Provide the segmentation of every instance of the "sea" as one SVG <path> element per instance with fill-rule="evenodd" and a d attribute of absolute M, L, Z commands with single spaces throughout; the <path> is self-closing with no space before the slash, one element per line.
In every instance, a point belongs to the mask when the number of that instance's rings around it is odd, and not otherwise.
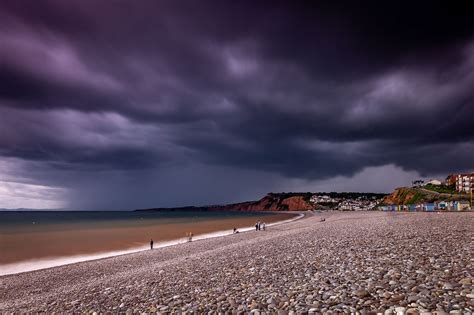
<path fill-rule="evenodd" d="M 153 238 L 154 248 L 174 245 L 188 241 L 188 234 L 193 233 L 192 241 L 232 234 L 235 227 L 240 233 L 254 229 L 256 221 L 265 222 L 267 226 L 295 219 L 295 215 L 284 213 L 271 213 L 228 211 L 224 212 L 164 211 L 0 211 L 0 275 L 13 274 L 90 260 L 131 253 L 150 249 L 149 241 Z"/>

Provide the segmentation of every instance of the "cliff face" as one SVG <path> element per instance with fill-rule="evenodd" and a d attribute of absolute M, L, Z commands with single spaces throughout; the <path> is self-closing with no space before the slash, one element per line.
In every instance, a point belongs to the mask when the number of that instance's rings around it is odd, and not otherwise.
<path fill-rule="evenodd" d="M 275 194 L 269 194 L 260 200 L 255 202 L 245 203 L 240 203 L 224 206 L 229 210 L 235 210 L 258 211 L 296 211 L 309 210 L 314 208 L 309 202 L 305 200 L 303 196 L 292 196 L 288 197 Z"/>
<path fill-rule="evenodd" d="M 287 198 L 282 201 L 282 205 L 287 206 L 290 211 L 297 210 L 310 210 L 314 208 L 315 207 L 303 198 L 305 197 L 298 196 L 300 197 L 296 196 L 295 197 L 291 197 Z"/>
<path fill-rule="evenodd" d="M 216 205 L 197 207 L 164 208 L 144 209 L 138 211 L 148 211 L 146 210 L 155 211 L 301 211 L 310 210 L 314 208 L 309 202 L 308 198 L 304 195 L 282 194 L 278 194 L 270 193 L 258 201 L 251 201 L 247 202 L 223 205 Z"/>
<path fill-rule="evenodd" d="M 425 201 L 422 195 L 417 192 L 413 189 L 407 188 L 397 188 L 396 190 L 389 195 L 384 198 L 383 203 L 388 204 L 407 204 L 414 203 L 413 200 L 416 200 L 420 202 Z"/>

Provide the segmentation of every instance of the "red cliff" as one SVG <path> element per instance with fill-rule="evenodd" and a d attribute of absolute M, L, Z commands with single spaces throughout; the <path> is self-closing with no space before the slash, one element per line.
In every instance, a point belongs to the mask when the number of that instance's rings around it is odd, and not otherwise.
<path fill-rule="evenodd" d="M 216 205 L 196 207 L 165 208 L 143 209 L 139 211 L 144 211 L 148 210 L 153 211 L 301 211 L 310 210 L 314 208 L 309 201 L 310 196 L 306 194 L 288 193 L 270 193 L 258 201 L 251 201 L 239 203 L 223 205 Z"/>

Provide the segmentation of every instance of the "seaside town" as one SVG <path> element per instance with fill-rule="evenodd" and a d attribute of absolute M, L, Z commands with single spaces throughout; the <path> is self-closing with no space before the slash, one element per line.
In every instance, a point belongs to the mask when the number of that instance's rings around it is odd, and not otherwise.
<path fill-rule="evenodd" d="M 310 203 L 314 204 L 317 210 L 334 209 L 346 211 L 359 211 L 376 210 L 378 205 L 382 202 L 383 198 L 383 194 L 370 194 L 340 193 L 319 193 L 312 196 L 310 200 Z"/>
<path fill-rule="evenodd" d="M 471 173 L 451 174 L 443 181 L 435 179 L 430 180 L 425 183 L 423 180 L 416 180 L 412 182 L 412 188 L 400 188 L 382 201 L 377 207 L 378 210 L 387 211 L 464 211 L 473 209 L 472 202 L 472 197 L 474 186 L 474 172 Z"/>
<path fill-rule="evenodd" d="M 314 206 L 315 210 L 367 211 L 375 210 L 384 211 L 463 211 L 472 210 L 472 194 L 474 187 L 474 172 L 470 173 L 451 174 L 443 180 L 433 179 L 426 181 L 417 179 L 413 181 L 411 187 L 404 187 L 398 188 L 392 193 L 388 195 L 383 194 L 365 193 L 315 193 L 310 197 L 309 202 Z"/>
<path fill-rule="evenodd" d="M 225 211 L 310 211 L 324 211 L 328 210 L 349 211 L 463 211 L 472 210 L 472 193 L 474 181 L 474 172 L 470 173 L 454 174 L 448 176 L 443 180 L 433 179 L 426 181 L 419 179 L 413 180 L 410 187 L 398 187 L 392 193 L 334 192 L 271 192 L 259 200 L 228 204 L 222 204 L 199 206 L 188 206 L 173 208 L 160 208 L 138 209 L 136 211 L 202 211 L 206 212 Z"/>

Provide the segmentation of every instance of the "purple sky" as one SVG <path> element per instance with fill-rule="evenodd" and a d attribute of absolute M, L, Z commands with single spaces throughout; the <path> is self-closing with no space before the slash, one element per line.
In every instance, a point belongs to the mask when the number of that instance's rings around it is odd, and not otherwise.
<path fill-rule="evenodd" d="M 442 178 L 450 172 L 474 171 L 474 6 L 445 7 L 428 1 L 373 5 L 368 1 L 364 7 L 341 5 L 327 6 L 304 2 L 174 1 L 7 1 L 0 3 L 0 208 L 20 207 L 86 209 L 119 209 L 233 202 L 256 199 L 270 191 L 364 191 L 387 192 L 416 178 Z"/>

